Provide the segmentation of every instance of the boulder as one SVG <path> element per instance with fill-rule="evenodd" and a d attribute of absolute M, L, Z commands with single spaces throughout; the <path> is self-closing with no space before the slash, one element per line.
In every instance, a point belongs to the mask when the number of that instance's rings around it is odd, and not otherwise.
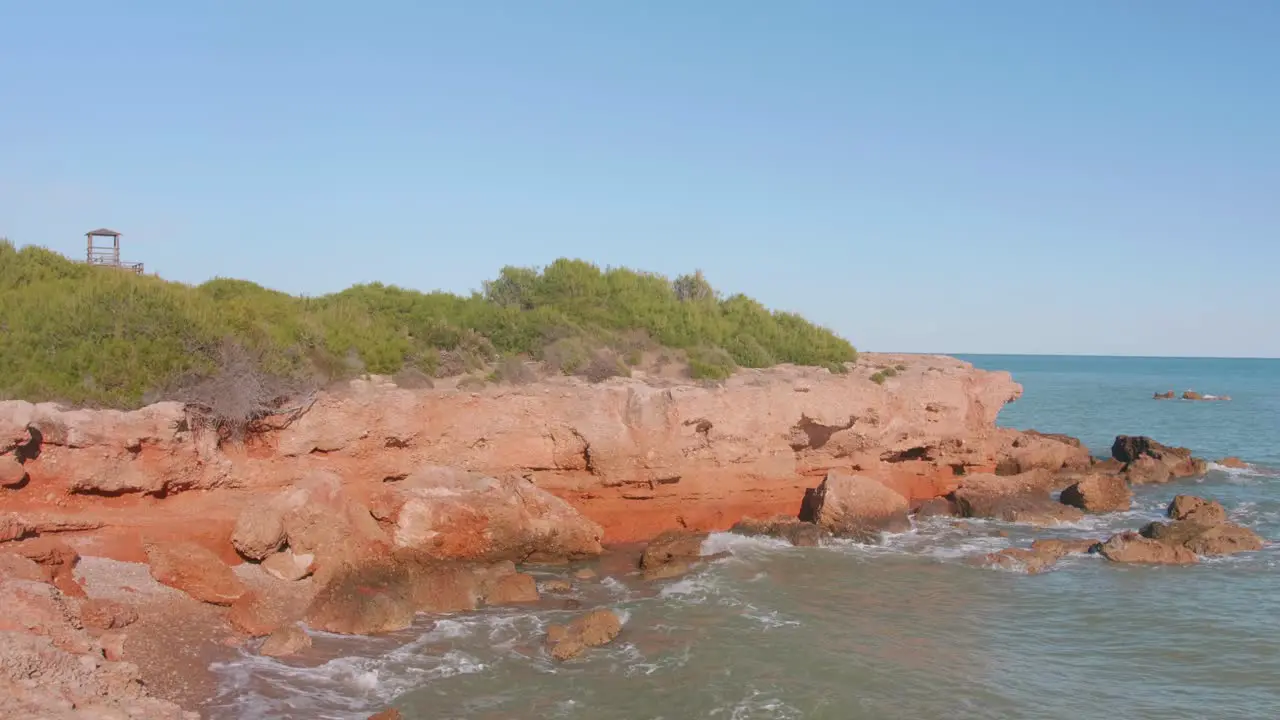
<path fill-rule="evenodd" d="M 15 488 L 23 486 L 26 482 L 28 478 L 25 467 L 13 455 L 0 455 L 0 487 L 11 488 Z"/>
<path fill-rule="evenodd" d="M 977 474 L 965 477 L 960 488 L 954 491 L 950 497 L 963 517 L 976 518 L 989 518 L 1040 525 L 1049 525 L 1082 520 L 1083 514 L 1079 509 L 1056 502 L 1049 497 L 1047 489 L 1047 476 L 1043 473 L 1027 473 L 1018 476 L 1004 477 L 985 474 Z"/>
<path fill-rule="evenodd" d="M 1190 520 L 1179 520 L 1166 523 L 1154 522 L 1143 527 L 1139 532 L 1143 536 L 1168 545 L 1185 548 L 1199 555 L 1218 556 L 1261 550 L 1265 543 L 1256 533 L 1245 527 L 1225 522 L 1213 524 L 1207 524 Z"/>
<path fill-rule="evenodd" d="M 1208 528 L 1203 532 L 1187 541 L 1184 545 L 1194 553 L 1204 556 L 1222 556 L 1261 550 L 1265 544 L 1261 537 L 1251 530 L 1239 525 L 1228 523 L 1223 523 Z"/>
<path fill-rule="evenodd" d="M 505 605 L 538 602 L 539 596 L 536 581 L 532 576 L 521 573 L 513 573 L 498 578 L 486 587 L 484 593 L 484 601 L 490 605 Z"/>
<path fill-rule="evenodd" d="M 1119 476 L 1102 474 L 1092 474 L 1064 489 L 1060 496 L 1060 502 L 1088 512 L 1119 512 L 1128 511 L 1131 507 L 1132 493 L 1126 481 Z"/>
<path fill-rule="evenodd" d="M 1153 399 L 1174 399 L 1176 396 L 1175 392 L 1171 390 L 1162 393 L 1158 392 L 1153 395 Z"/>
<path fill-rule="evenodd" d="M 745 518 L 734 525 L 729 531 L 737 534 L 753 536 L 763 536 L 786 540 L 795 546 L 813 547 L 819 545 L 826 534 L 814 523 L 801 521 L 793 517 L 778 516 L 767 519 Z"/>
<path fill-rule="evenodd" d="M 1094 550 L 1099 544 L 1098 540 L 1086 539 L 1037 539 L 1030 545 L 1033 551 L 1059 558 L 1072 554 L 1087 554 Z"/>
<path fill-rule="evenodd" d="M 234 572 L 211 551 L 196 543 L 185 541 L 167 541 L 163 543 L 148 543 L 145 547 L 151 574 L 159 582 L 182 591 L 196 599 L 211 604 L 228 606 L 232 604 L 247 592 L 247 588 Z"/>
<path fill-rule="evenodd" d="M 85 627 L 101 630 L 113 630 L 127 627 L 138 619 L 138 614 L 135 608 L 129 605 L 108 599 L 95 598 L 83 601 L 80 606 L 80 617 Z"/>
<path fill-rule="evenodd" d="M 1064 471 L 1080 471 L 1089 467 L 1091 460 L 1088 450 L 1079 439 L 1064 434 L 1042 433 L 1032 429 L 1016 434 L 997 463 L 996 474 L 1002 476 L 1012 476 L 1040 470 L 1050 473 Z"/>
<path fill-rule="evenodd" d="M 1172 473 L 1167 465 L 1155 458 L 1143 456 L 1126 464 L 1123 470 L 1123 475 L 1132 485 L 1157 484 L 1164 484 L 1173 479 Z"/>
<path fill-rule="evenodd" d="M 1025 572 L 1029 574 L 1038 574 L 1045 571 L 1054 565 L 1059 557 L 1047 553 L 1039 552 L 1033 549 L 1015 548 L 1007 548 L 1003 550 L 985 555 L 983 559 L 983 564 L 1008 570 Z"/>
<path fill-rule="evenodd" d="M 74 568 L 80 558 L 79 554 L 63 541 L 48 537 L 41 537 L 23 542 L 16 546 L 16 551 L 39 565 L 45 573 L 44 579 L 66 595 L 72 597 L 85 597 L 85 592 L 74 576 Z"/>
<path fill-rule="evenodd" d="M 1220 503 L 1195 496 L 1187 495 L 1178 495 L 1173 498 L 1167 509 L 1167 516 L 1174 521 L 1186 521 L 1209 525 L 1227 522 L 1227 514 L 1225 509 Z"/>
<path fill-rule="evenodd" d="M 1182 399 L 1187 400 L 1203 400 L 1204 398 L 1203 394 L 1196 391 L 1191 390 L 1187 390 L 1182 393 Z"/>
<path fill-rule="evenodd" d="M 588 648 L 602 646 L 613 641 L 621 631 L 621 620 L 612 610 L 596 610 L 573 620 L 567 625 L 552 625 L 548 627 L 546 643 L 550 655 L 556 660 L 563 661 L 576 657 Z"/>
<path fill-rule="evenodd" d="M 260 637 L 267 636 L 286 623 L 298 619 L 290 616 L 290 610 L 286 608 L 286 604 L 274 596 L 268 596 L 255 591 L 249 591 L 232 604 L 227 616 L 228 623 L 238 632 L 251 637 Z"/>
<path fill-rule="evenodd" d="M 1234 469 L 1246 469 L 1250 467 L 1248 463 L 1237 457 L 1231 456 L 1219 460 L 1217 464 L 1223 467 Z"/>
<path fill-rule="evenodd" d="M 340 634 L 367 635 L 403 630 L 411 626 L 416 612 L 412 579 L 409 569 L 400 563 L 387 561 L 361 567 L 347 568 L 339 572 L 318 591 L 306 613 L 306 622 L 311 629 Z"/>
<path fill-rule="evenodd" d="M 525 479 L 517 477 L 496 478 L 447 467 L 426 466 L 386 490 L 376 502 L 376 512 L 394 527 L 394 547 L 445 560 L 513 561 L 583 559 L 600 555 L 603 530 L 567 503 Z"/>
<path fill-rule="evenodd" d="M 1112 457 L 1126 464 L 1125 473 L 1133 484 L 1145 484 L 1166 482 L 1170 479 L 1202 475 L 1208 469 L 1205 460 L 1193 457 L 1188 448 L 1166 446 L 1146 436 L 1120 436 L 1116 437 L 1112 447 Z"/>
<path fill-rule="evenodd" d="M 881 532 L 904 532 L 911 529 L 908 513 L 909 505 L 903 496 L 870 478 L 830 471 L 812 495 L 814 521 L 820 529 L 834 536 L 851 538 L 866 542 L 877 540 Z"/>
<path fill-rule="evenodd" d="M 681 530 L 670 530 L 661 534 L 649 542 L 642 554 L 639 564 L 641 569 L 651 571 L 678 562 L 695 562 L 702 557 L 702 545 L 708 534 Z"/>
<path fill-rule="evenodd" d="M 312 640 L 298 625 L 288 625 L 278 629 L 266 638 L 259 650 L 261 655 L 272 657 L 283 657 L 293 655 L 312 646 Z"/>
<path fill-rule="evenodd" d="M 1193 564 L 1199 561 L 1195 553 L 1183 546 L 1150 539 L 1132 531 L 1127 531 L 1113 536 L 1099 546 L 1098 552 L 1109 561 L 1124 563 L 1161 564 Z"/>
<path fill-rule="evenodd" d="M 559 579 L 551 579 L 543 582 L 539 588 L 540 592 L 545 593 L 563 594 L 572 592 L 573 588 L 572 583 L 567 580 Z"/>
<path fill-rule="evenodd" d="M 343 634 L 376 634 L 408 628 L 416 612 L 449 613 L 475 610 L 482 601 L 495 604 L 536 600 L 536 584 L 530 576 L 516 573 L 514 565 L 510 561 L 488 564 L 442 562 L 433 558 L 400 554 L 368 562 L 362 565 L 345 567 L 322 585 L 305 614 L 306 623 L 314 629 Z"/>
<path fill-rule="evenodd" d="M 277 577 L 299 579 L 299 573 L 324 572 L 328 577 L 346 564 L 358 564 L 367 558 L 385 556 L 390 547 L 390 540 L 370 513 L 369 507 L 345 488 L 341 478 L 333 472 L 311 472 L 301 478 L 288 489 L 260 502 L 250 503 L 238 517 L 231 539 L 238 552 L 245 557 L 264 562 L 266 570 Z"/>
<path fill-rule="evenodd" d="M 926 500 L 921 502 L 915 506 L 913 514 L 918 519 L 923 519 L 933 517 L 955 517 L 959 515 L 959 511 L 953 502 L 944 497 L 939 497 Z"/>
<path fill-rule="evenodd" d="M 268 556 L 261 563 L 262 569 L 272 576 L 282 580 L 292 582 L 304 579 L 312 573 L 314 562 L 314 555 L 310 554 L 296 555 L 289 547 L 280 552 Z"/>

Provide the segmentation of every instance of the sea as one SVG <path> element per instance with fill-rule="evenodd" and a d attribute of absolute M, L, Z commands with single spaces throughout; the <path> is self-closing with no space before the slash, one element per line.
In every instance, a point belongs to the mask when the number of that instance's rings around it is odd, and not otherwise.
<path fill-rule="evenodd" d="M 213 666 L 221 691 L 205 712 L 213 718 L 360 718 L 392 706 L 406 718 L 651 720 L 710 719 L 1024 719 L 1067 720 L 1280 718 L 1280 360 L 1008 356 L 964 356 L 980 368 L 1009 370 L 1026 391 L 999 416 L 1001 425 L 1075 435 L 1103 457 L 1117 434 L 1145 434 L 1211 459 L 1235 455 L 1252 465 L 1240 471 L 1213 464 L 1206 477 L 1137 489 L 1133 508 L 1045 531 L 1006 522 L 930 519 L 873 547 L 850 543 L 798 549 L 772 540 L 714 534 L 703 549 L 732 553 L 684 578 L 645 584 L 615 557 L 594 580 L 576 581 L 570 601 L 549 601 L 538 607 L 421 618 L 413 629 L 377 639 L 316 635 L 309 654 L 285 661 L 245 654 Z M 1185 567 L 1121 566 L 1095 556 L 1070 556 L 1039 576 L 985 567 L 971 558 L 1040 537 L 1098 538 L 1160 518 L 1173 495 L 1190 493 L 1222 501 L 1232 517 L 1273 543 L 1264 550 Z M 613 608 L 625 621 L 619 640 L 561 665 L 540 649 L 546 627 L 597 607 Z M 1191 390 L 1232 398 L 1226 401 L 1153 400 L 1153 392 Z M 535 573 L 541 578 L 566 577 L 561 569 Z"/>

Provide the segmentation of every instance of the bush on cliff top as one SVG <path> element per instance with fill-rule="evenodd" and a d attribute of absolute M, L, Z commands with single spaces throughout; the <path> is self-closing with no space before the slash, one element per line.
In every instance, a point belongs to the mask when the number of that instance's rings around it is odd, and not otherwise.
<path fill-rule="evenodd" d="M 725 377 L 735 366 L 762 367 L 780 363 L 830 366 L 855 359 L 855 349 L 845 340 L 795 314 L 771 311 L 741 294 L 722 299 L 699 273 L 675 279 L 621 268 L 602 269 L 580 260 L 560 259 L 541 270 L 507 267 L 480 292 L 465 297 L 442 292 L 425 293 L 374 283 L 315 298 L 295 297 L 240 280 L 216 279 L 197 286 L 84 265 L 40 247 L 17 248 L 0 239 L 0 397 L 128 407 L 159 398 L 181 378 L 209 376 L 228 341 L 249 350 L 266 371 L 285 377 L 329 380 L 365 372 L 389 374 L 411 369 L 428 375 L 470 373 L 504 357 L 525 354 L 571 371 L 590 360 L 589 349 L 607 346 L 634 357 L 645 343 L 688 351 L 695 376 Z"/>

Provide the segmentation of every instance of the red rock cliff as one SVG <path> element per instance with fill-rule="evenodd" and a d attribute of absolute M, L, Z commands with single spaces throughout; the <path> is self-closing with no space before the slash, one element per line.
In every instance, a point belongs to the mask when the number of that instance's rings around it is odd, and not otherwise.
<path fill-rule="evenodd" d="M 804 494 L 828 468 L 855 468 L 911 498 L 931 498 L 953 490 L 959 473 L 1005 465 L 1060 467 L 1082 451 L 1050 438 L 995 429 L 997 412 L 1022 391 L 1007 373 L 982 371 L 947 357 L 867 355 L 849 375 L 834 375 L 823 369 L 787 367 L 741 372 L 717 387 L 619 378 L 594 386 L 570 378 L 518 387 L 492 386 L 480 391 L 406 390 L 376 379 L 356 381 L 342 391 L 323 394 L 300 420 L 240 447 L 220 448 L 187 430 L 183 406 L 166 402 L 131 412 L 71 410 L 22 402 L 0 402 L 0 463 L 20 463 L 1 495 L 0 534 L 39 533 L 62 524 L 103 525 L 103 552 L 136 556 L 141 537 L 208 537 L 210 546 L 228 553 L 230 529 L 243 506 L 316 470 L 336 472 L 353 492 L 370 496 L 426 465 L 448 465 L 493 475 L 519 474 L 567 501 L 605 528 L 606 542 L 638 541 L 675 526 L 722 530 L 745 515 L 796 514 Z M 879 385 L 869 378 L 878 368 L 906 366 Z"/>

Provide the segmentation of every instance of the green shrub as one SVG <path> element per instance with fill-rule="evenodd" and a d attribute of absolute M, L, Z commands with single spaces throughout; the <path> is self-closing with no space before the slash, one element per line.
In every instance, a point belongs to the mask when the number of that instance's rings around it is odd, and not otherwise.
<path fill-rule="evenodd" d="M 492 368 L 502 357 L 522 354 L 543 360 L 552 371 L 573 374 L 592 361 L 591 348 L 610 347 L 629 363 L 638 365 L 647 351 L 687 352 L 694 377 L 723 379 L 737 366 L 762 367 L 780 363 L 831 367 L 857 359 L 854 349 L 846 340 L 791 313 L 771 311 L 741 294 L 722 299 L 699 272 L 671 281 L 659 275 L 561 258 L 541 270 L 507 267 L 479 293 L 463 296 L 440 292 L 424 293 L 376 283 L 357 285 L 337 293 L 313 298 L 294 297 L 242 280 L 219 278 L 194 286 L 74 262 L 52 251 L 0 241 L 0 397 L 129 408 L 161 395 L 180 378 L 209 376 L 216 370 L 218 349 L 229 339 L 249 352 L 267 373 L 283 378 L 330 381 L 364 372 L 393 375 L 409 368 L 436 377 L 472 374 Z"/>
<path fill-rule="evenodd" d="M 888 377 L 884 371 L 879 371 L 870 376 L 870 380 L 878 385 L 882 385 Z"/>
<path fill-rule="evenodd" d="M 722 380 L 731 376 L 736 369 L 733 359 L 726 351 L 717 347 L 700 347 L 689 350 L 688 359 L 691 377 L 695 379 Z"/>

